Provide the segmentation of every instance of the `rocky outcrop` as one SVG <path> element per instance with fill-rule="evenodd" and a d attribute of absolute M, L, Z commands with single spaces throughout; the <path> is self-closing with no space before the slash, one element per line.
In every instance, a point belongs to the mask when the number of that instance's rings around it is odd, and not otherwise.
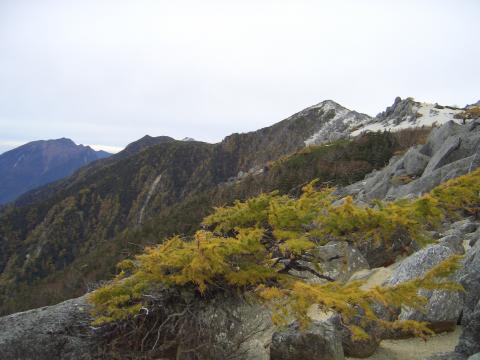
<path fill-rule="evenodd" d="M 379 121 L 383 123 L 392 122 L 396 124 L 403 122 L 415 122 L 416 118 L 417 111 L 420 106 L 420 103 L 413 100 L 413 98 L 407 98 L 402 100 L 400 97 L 396 97 L 392 106 L 386 108 L 384 112 L 378 114 L 376 117 Z"/>
<path fill-rule="evenodd" d="M 93 359 L 96 353 L 96 347 L 92 337 L 93 333 L 90 327 L 89 307 L 84 296 L 79 298 L 66 301 L 57 305 L 32 310 L 15 314 L 0 318 L 0 357 L 4 360 L 88 360 Z"/>
<path fill-rule="evenodd" d="M 463 110 L 456 108 L 434 104 L 418 102 L 411 98 L 402 99 L 397 96 L 393 105 L 389 107 L 383 112 L 379 114 L 367 124 L 359 128 L 352 133 L 354 136 L 366 131 L 372 131 L 385 130 L 396 131 L 410 127 L 439 126 L 449 121 L 461 122 L 455 117 Z"/>
<path fill-rule="evenodd" d="M 438 128 L 434 129 L 424 145 L 411 149 L 401 156 L 393 157 L 385 168 L 370 175 L 364 180 L 346 187 L 338 192 L 341 195 L 354 195 L 360 201 L 368 201 L 374 199 L 383 199 L 392 200 L 409 196 L 416 196 L 429 191 L 440 184 L 450 179 L 467 173 L 480 166 L 480 119 L 464 125 L 460 125 L 451 121 Z"/>
<path fill-rule="evenodd" d="M 463 305 L 463 294 L 457 292 L 436 290 L 432 291 L 423 289 L 418 292 L 429 300 L 422 311 L 407 308 L 402 310 L 398 319 L 405 320 L 414 320 L 427 322 L 432 329 L 437 332 L 452 330 L 456 325 L 461 313 Z M 455 253 L 450 249 L 442 245 L 431 245 L 413 254 L 401 262 L 393 271 L 392 275 L 385 283 L 385 285 L 392 286 L 423 276 L 427 272 L 442 261 L 452 256 Z"/>

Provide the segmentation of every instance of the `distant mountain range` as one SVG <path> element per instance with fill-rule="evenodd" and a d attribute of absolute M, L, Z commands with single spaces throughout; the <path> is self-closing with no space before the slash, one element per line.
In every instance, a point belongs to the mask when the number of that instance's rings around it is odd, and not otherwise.
<path fill-rule="evenodd" d="M 86 165 L 93 161 L 108 157 L 112 154 L 102 151 L 96 151 L 88 146 L 76 145 L 72 140 L 65 138 L 51 140 L 43 140 L 31 142 L 14 149 L 6 152 L 0 155 L 0 204 L 4 204 L 15 199 L 20 195 L 30 190 L 70 175 L 81 167 Z"/>

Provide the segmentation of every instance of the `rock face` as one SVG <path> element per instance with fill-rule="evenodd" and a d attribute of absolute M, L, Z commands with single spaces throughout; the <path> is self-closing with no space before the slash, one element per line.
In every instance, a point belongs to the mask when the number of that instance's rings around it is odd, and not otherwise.
<path fill-rule="evenodd" d="M 341 337 L 338 333 L 334 325 L 328 322 L 324 322 L 314 321 L 308 329 L 304 331 L 300 331 L 298 323 L 291 324 L 286 330 L 275 332 L 272 337 L 272 341 L 270 347 L 270 360 L 290 360 L 294 359 L 311 360 L 340 360 L 344 359 Z"/>
<path fill-rule="evenodd" d="M 383 199 L 392 200 L 408 196 L 415 196 L 429 191 L 446 180 L 465 174 L 480 166 L 480 120 L 476 120 L 463 126 L 450 121 L 439 128 L 433 129 L 425 145 L 410 149 L 402 156 L 393 157 L 386 167 L 370 176 L 363 181 L 349 186 L 339 191 L 339 195 L 355 195 L 359 201 L 368 201 L 374 199 Z"/>
<path fill-rule="evenodd" d="M 88 314 L 89 308 L 85 297 L 69 300 L 54 306 L 46 307 L 15 314 L 0 318 L 0 352 L 2 360 L 89 360 L 94 358 L 95 352 L 95 345 L 92 341 L 92 335 L 89 325 L 90 319 Z"/>
<path fill-rule="evenodd" d="M 428 303 L 425 306 L 425 312 L 412 309 L 403 309 L 399 317 L 401 320 L 415 320 L 428 322 L 430 327 L 437 332 L 451 330 L 455 327 L 460 316 L 463 305 L 463 295 L 456 292 L 435 290 L 435 291 L 420 290 L 420 294 L 428 299 Z M 440 245 L 431 245 L 415 253 L 404 260 L 394 269 L 392 275 L 385 283 L 385 285 L 393 286 L 424 275 L 427 272 L 442 261 L 448 258 L 455 253 L 447 247 Z"/>

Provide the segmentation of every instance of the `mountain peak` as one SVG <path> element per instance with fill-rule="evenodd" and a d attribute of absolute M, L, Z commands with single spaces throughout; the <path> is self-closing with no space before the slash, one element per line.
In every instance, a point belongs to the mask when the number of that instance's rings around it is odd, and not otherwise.
<path fill-rule="evenodd" d="M 79 168 L 88 164 L 93 161 L 110 156 L 110 154 L 103 152 L 97 152 L 88 146 L 76 145 L 71 139 L 63 137 L 58 139 L 42 140 L 30 142 L 0 155 L 0 204 L 8 202 L 14 199 L 23 193 L 27 191 L 53 181 L 66 177 L 70 175 Z"/>
<path fill-rule="evenodd" d="M 367 115 L 352 111 L 332 100 L 325 100 L 317 104 L 306 109 L 306 111 L 316 111 L 322 114 L 318 130 L 304 141 L 305 146 L 317 145 L 347 137 L 353 129 L 361 126 L 371 121 L 371 117 Z"/>
<path fill-rule="evenodd" d="M 336 109 L 343 109 L 349 111 L 349 110 L 338 103 L 330 99 L 326 99 L 328 100 L 324 100 L 317 104 L 309 107 L 309 108 L 306 109 L 311 109 L 322 108 L 323 110 Z"/>
<path fill-rule="evenodd" d="M 141 138 L 127 145 L 124 150 L 115 155 L 116 158 L 120 158 L 129 156 L 136 153 L 144 150 L 149 147 L 163 143 L 172 142 L 176 140 L 168 136 L 161 136 L 153 137 L 149 135 L 146 135 Z"/>
<path fill-rule="evenodd" d="M 69 145 L 76 145 L 74 141 L 72 139 L 64 137 L 62 137 L 62 138 L 50 140 L 46 140 L 49 142 L 55 142 L 64 144 Z"/>

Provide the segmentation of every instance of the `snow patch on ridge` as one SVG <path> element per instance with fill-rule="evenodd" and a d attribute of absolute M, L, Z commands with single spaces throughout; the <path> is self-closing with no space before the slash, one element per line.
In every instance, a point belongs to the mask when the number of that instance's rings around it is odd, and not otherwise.
<path fill-rule="evenodd" d="M 387 130 L 392 131 L 396 131 L 407 128 L 429 126 L 440 126 L 449 121 L 453 121 L 457 123 L 461 123 L 461 119 L 455 119 L 454 116 L 463 110 L 455 110 L 450 108 L 437 106 L 436 104 L 424 103 L 419 103 L 412 109 L 418 113 L 416 117 L 412 116 L 404 119 L 398 123 L 395 118 L 388 119 L 387 121 L 382 122 L 378 121 L 374 121 L 357 129 L 351 133 L 352 136 L 356 136 L 367 131 L 382 131 Z"/>

